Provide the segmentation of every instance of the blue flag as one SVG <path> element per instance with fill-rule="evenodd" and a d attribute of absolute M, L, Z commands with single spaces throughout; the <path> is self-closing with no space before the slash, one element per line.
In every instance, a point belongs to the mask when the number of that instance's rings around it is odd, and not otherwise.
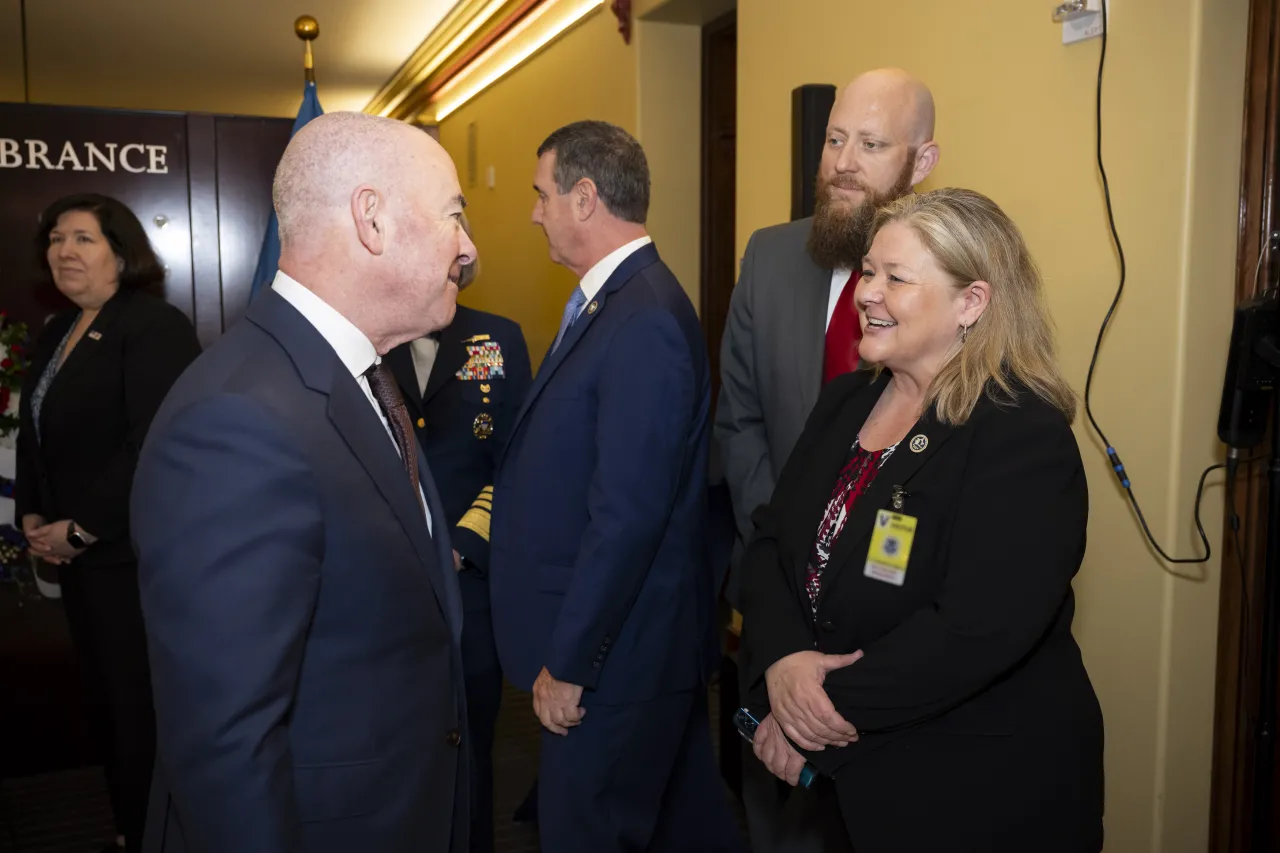
<path fill-rule="evenodd" d="M 277 271 L 281 249 L 279 238 L 277 218 L 273 207 L 269 220 L 251 287 L 251 300 L 265 287 L 269 287 Z M 305 84 L 303 100 L 291 132 L 291 138 L 306 124 L 324 113 L 318 99 L 316 85 L 313 80 Z"/>

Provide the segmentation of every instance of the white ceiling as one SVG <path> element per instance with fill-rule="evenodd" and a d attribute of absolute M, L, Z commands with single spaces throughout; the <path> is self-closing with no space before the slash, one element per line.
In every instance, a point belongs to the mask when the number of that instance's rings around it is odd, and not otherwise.
<path fill-rule="evenodd" d="M 26 0 L 28 59 L 30 100 L 35 103 L 284 116 L 296 114 L 303 86 L 302 47 L 292 28 L 298 15 L 310 14 L 319 20 L 320 36 L 314 45 L 319 96 L 325 111 L 360 110 L 456 3 L 452 0 L 220 0 L 202 3 L 192 0 Z M 0 0 L 0 101 L 23 101 L 20 0 Z"/>

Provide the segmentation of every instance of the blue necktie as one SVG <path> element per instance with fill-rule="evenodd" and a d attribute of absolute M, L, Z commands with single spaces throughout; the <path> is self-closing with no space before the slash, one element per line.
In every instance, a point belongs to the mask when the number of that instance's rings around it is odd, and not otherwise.
<path fill-rule="evenodd" d="M 586 300 L 585 294 L 580 287 L 575 287 L 564 310 L 559 330 L 551 351 L 553 354 L 558 347 L 566 334 L 578 316 Z"/>

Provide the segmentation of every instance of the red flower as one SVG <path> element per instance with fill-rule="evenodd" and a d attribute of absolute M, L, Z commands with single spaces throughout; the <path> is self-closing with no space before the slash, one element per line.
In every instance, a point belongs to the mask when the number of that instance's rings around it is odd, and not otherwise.
<path fill-rule="evenodd" d="M 23 354 L 23 347 L 19 344 L 15 344 L 10 347 L 11 354 L 19 355 Z"/>
<path fill-rule="evenodd" d="M 10 368 L 13 364 L 12 358 L 4 358 L 0 363 L 0 368 L 6 369 Z"/>

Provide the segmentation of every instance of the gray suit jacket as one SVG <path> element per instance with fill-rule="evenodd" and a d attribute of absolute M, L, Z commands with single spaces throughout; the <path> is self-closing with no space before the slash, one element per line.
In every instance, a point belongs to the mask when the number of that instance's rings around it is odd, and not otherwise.
<path fill-rule="evenodd" d="M 713 434 L 715 449 L 730 491 L 738 535 L 734 565 L 753 530 L 750 518 L 753 511 L 770 500 L 778 475 L 796 443 L 820 392 L 831 272 L 817 267 L 805 248 L 813 219 L 808 218 L 757 230 L 748 241 L 737 285 L 733 291 L 721 352 L 722 382 Z M 727 594 L 731 603 L 737 604 L 737 571 L 731 572 Z"/>

